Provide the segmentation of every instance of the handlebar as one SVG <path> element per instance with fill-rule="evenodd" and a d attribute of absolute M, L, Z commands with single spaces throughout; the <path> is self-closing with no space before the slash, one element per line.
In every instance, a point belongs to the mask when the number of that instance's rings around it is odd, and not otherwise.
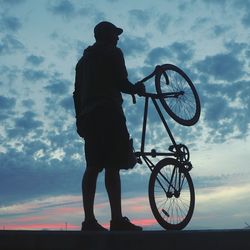
<path fill-rule="evenodd" d="M 161 99 L 159 98 L 165 94 L 158 95 L 160 94 L 150 93 L 146 93 L 148 92 L 145 93 L 139 96 L 142 97 L 147 97 L 155 99 Z M 136 104 L 136 98 L 135 94 L 131 94 L 132 98 L 133 104 Z"/>
<path fill-rule="evenodd" d="M 161 65 L 157 65 L 152 73 L 147 76 L 144 78 L 138 81 L 137 83 L 141 83 L 143 84 L 147 81 L 153 77 L 157 74 L 162 74 L 164 76 L 167 86 L 169 83 L 169 79 L 166 72 L 163 70 Z M 147 97 L 157 99 L 161 98 L 159 94 L 149 93 L 145 93 L 142 95 L 139 96 Z M 136 99 L 135 94 L 131 94 L 133 102 L 134 105 L 136 103 Z M 177 95 L 173 93 L 174 94 L 173 96 Z M 172 94 L 170 93 L 169 93 L 170 95 Z M 163 93 L 162 95 L 164 95 Z"/>
<path fill-rule="evenodd" d="M 152 73 L 147 76 L 141 80 L 137 82 L 143 83 L 145 82 L 154 76 L 159 73 L 162 73 L 165 78 L 167 85 L 169 82 L 169 80 L 166 72 L 163 70 L 161 65 L 157 65 Z"/>

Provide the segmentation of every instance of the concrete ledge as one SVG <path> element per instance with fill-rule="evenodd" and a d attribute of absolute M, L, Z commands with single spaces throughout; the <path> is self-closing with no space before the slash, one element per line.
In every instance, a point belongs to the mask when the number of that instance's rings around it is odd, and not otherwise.
<path fill-rule="evenodd" d="M 16 249 L 23 250 L 77 250 L 83 249 L 90 250 L 98 250 L 102 249 L 113 250 L 134 250 L 132 249 L 141 250 L 139 249 L 148 250 L 165 250 L 169 249 L 174 250 L 193 250 L 197 249 L 222 250 L 222 249 L 229 250 L 245 250 L 250 249 L 250 230 L 219 230 L 197 231 L 155 231 L 133 232 L 123 232 L 85 233 L 77 231 L 9 231 L 0 231 L 0 250 L 12 250 Z"/>

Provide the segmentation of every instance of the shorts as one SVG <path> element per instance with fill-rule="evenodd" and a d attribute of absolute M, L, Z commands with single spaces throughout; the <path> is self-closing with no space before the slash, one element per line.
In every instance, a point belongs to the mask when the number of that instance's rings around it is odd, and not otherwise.
<path fill-rule="evenodd" d="M 127 169 L 135 167 L 136 159 L 133 152 L 133 148 L 126 125 L 126 120 L 121 106 L 115 105 L 112 103 L 105 103 L 105 104 L 97 107 L 89 113 L 82 116 L 77 122 L 78 133 L 85 139 L 85 155 L 87 168 L 98 168 L 100 172 L 105 168 Z"/>

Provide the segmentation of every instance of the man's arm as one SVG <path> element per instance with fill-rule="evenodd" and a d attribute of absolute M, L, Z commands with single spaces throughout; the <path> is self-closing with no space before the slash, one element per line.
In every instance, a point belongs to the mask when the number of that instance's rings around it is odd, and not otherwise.
<path fill-rule="evenodd" d="M 145 87 L 143 83 L 139 83 L 133 84 L 128 80 L 128 76 L 127 69 L 126 69 L 124 57 L 122 51 L 118 48 L 117 47 L 115 58 L 115 63 L 114 68 L 115 66 L 115 72 L 119 90 L 120 91 L 124 93 L 131 94 L 136 94 L 143 95 L 145 92 Z"/>
<path fill-rule="evenodd" d="M 128 76 L 127 69 L 126 69 L 124 57 L 122 51 L 118 48 L 117 48 L 115 56 L 115 76 L 117 80 L 118 87 L 121 92 L 130 94 L 134 94 L 136 93 L 136 89 L 134 84 L 133 84 L 128 80 Z"/>

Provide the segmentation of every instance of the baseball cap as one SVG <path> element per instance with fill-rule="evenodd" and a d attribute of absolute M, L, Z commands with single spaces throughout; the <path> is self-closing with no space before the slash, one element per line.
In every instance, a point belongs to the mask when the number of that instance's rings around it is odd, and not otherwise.
<path fill-rule="evenodd" d="M 103 39 L 107 38 L 111 35 L 116 34 L 114 35 L 118 35 L 122 34 L 123 30 L 123 29 L 117 27 L 113 24 L 109 22 L 106 21 L 102 21 L 95 26 L 94 30 L 94 34 L 97 40 L 98 39 Z"/>

